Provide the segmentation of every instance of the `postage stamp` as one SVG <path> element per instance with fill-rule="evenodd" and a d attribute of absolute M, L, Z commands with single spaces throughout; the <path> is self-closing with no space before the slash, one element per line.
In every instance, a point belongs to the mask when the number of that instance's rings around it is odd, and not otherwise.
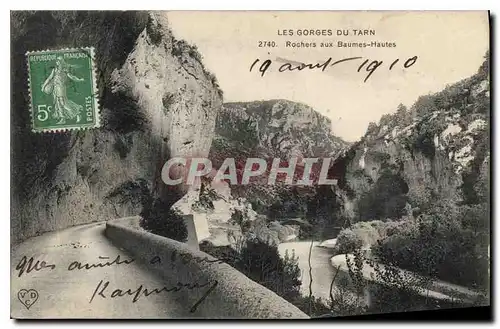
<path fill-rule="evenodd" d="M 59 132 L 63 131 L 93 128 L 100 126 L 98 95 L 94 62 L 94 48 L 90 47 L 76 48 L 56 50 L 33 51 L 26 53 L 29 77 L 30 104 L 32 131 L 37 132 Z"/>

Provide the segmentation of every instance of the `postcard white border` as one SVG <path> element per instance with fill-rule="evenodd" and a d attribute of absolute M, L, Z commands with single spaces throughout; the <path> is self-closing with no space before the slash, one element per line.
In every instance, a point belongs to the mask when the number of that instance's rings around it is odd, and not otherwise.
<path fill-rule="evenodd" d="M 366 0 L 333 1 L 317 0 L 300 1 L 296 0 L 279 1 L 259 0 L 250 1 L 196 0 L 171 1 L 167 2 L 158 0 L 126 1 L 113 0 L 109 1 L 91 0 L 80 2 L 75 8 L 75 2 L 58 0 L 47 2 L 30 0 L 15 3 L 9 2 L 2 2 L 2 18 L 0 22 L 3 26 L 1 30 L 2 44 L 5 48 L 10 47 L 10 15 L 9 10 L 57 10 L 82 9 L 105 10 L 144 10 L 148 9 L 179 10 L 486 10 L 490 10 L 498 17 L 500 10 L 500 1 L 496 0 L 420 0 L 416 1 Z M 2 141 L 0 171 L 2 183 L 0 189 L 0 207 L 2 218 L 3 232 L 10 235 L 10 182 L 10 158 L 10 120 L 0 120 L 0 140 Z M 71 322 L 79 327 L 95 329 L 126 326 L 144 328 L 148 326 L 176 326 L 186 328 L 198 326 L 217 326 L 224 325 L 229 326 L 238 325 L 242 327 L 267 327 L 271 323 L 255 322 L 240 323 L 228 322 L 207 323 L 202 321 L 195 322 L 146 322 L 142 323 L 134 322 L 77 322 Z M 323 323 L 287 322 L 275 322 L 271 324 L 273 328 L 287 328 L 291 326 L 334 326 L 338 328 L 373 326 L 405 326 L 445 327 L 470 326 L 469 323 L 432 324 L 428 323 L 378 323 L 328 322 Z M 2 97 L 4 112 L 9 114 L 10 104 L 10 67 L 10 50 L 1 52 L 2 59 Z M 1 328 L 13 328 L 17 323 L 10 319 L 10 297 L 5 288 L 1 296 Z M 5 235 L 2 240 L 2 281 L 5 287 L 10 280 L 10 267 L 5 265 L 10 263 L 10 240 Z M 493 152 L 497 153 L 500 142 L 498 134 L 495 134 Z M 66 328 L 69 322 L 47 322 L 42 324 L 51 326 L 55 324 Z M 35 328 L 39 323 L 24 323 L 22 328 Z M 498 127 L 499 115 L 494 115 L 494 124 Z M 493 109 L 497 108 L 497 101 L 498 97 L 494 97 Z M 498 187 L 498 175 L 495 176 L 494 188 Z M 497 84 L 495 79 L 493 92 L 497 93 Z M 495 255 L 497 255 L 499 243 L 495 243 Z M 498 235 L 499 226 L 497 223 L 494 234 Z M 494 61 L 498 64 L 498 55 L 496 51 Z M 496 208 L 493 219 L 498 219 Z M 500 304 L 495 301 L 495 312 Z M 497 162 L 493 170 L 498 170 L 499 165 Z M 495 41 L 498 42 L 498 31 L 495 35 Z M 493 74 L 496 79 L 497 68 Z M 496 290 L 492 295 L 497 296 Z M 496 270 L 492 273 L 498 274 Z"/>

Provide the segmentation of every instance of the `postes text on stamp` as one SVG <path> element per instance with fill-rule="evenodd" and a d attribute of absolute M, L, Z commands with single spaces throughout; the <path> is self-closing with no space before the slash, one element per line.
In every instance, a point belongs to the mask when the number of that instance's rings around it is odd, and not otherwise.
<path fill-rule="evenodd" d="M 28 67 L 31 104 L 32 132 L 52 132 L 100 127 L 99 115 L 98 98 L 94 64 L 94 49 L 89 47 L 57 50 L 33 51 L 26 54 Z"/>

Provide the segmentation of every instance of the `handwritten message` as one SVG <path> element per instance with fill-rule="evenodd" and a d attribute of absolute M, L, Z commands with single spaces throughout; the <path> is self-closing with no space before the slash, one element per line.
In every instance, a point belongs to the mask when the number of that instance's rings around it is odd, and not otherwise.
<path fill-rule="evenodd" d="M 202 295 L 194 304 L 190 309 L 191 313 L 196 311 L 197 307 L 203 302 L 218 285 L 218 281 L 214 280 L 205 282 L 183 282 L 179 281 L 170 286 L 148 288 L 141 284 L 135 288 L 129 288 L 125 289 L 121 288 L 111 289 L 111 281 L 102 279 L 98 283 L 89 299 L 90 304 L 97 299 L 111 299 L 132 296 L 131 303 L 135 303 L 143 297 L 147 297 L 153 294 L 176 292 L 183 290 L 206 289 Z M 99 256 L 97 262 L 85 262 L 74 260 L 62 265 L 62 269 L 66 271 L 91 271 L 96 269 L 122 265 L 126 266 L 135 262 L 135 258 L 130 258 L 124 259 L 120 254 L 113 258 L 106 256 Z M 35 272 L 48 271 L 52 271 L 61 266 L 34 257 L 23 256 L 16 266 L 17 278 Z M 187 253 L 173 251 L 169 257 L 154 256 L 146 262 L 150 265 L 179 262 L 186 264 L 190 262 L 203 263 L 222 263 L 230 259 L 209 259 L 208 257 L 202 258 L 195 257 Z"/>

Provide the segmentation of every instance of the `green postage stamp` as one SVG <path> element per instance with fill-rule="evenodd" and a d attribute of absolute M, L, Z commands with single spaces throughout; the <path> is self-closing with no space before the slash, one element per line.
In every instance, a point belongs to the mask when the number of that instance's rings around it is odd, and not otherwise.
<path fill-rule="evenodd" d="M 78 48 L 27 52 L 31 109 L 32 131 L 37 132 L 52 132 L 100 127 L 98 99 L 94 62 L 94 48 L 89 48 Z"/>

